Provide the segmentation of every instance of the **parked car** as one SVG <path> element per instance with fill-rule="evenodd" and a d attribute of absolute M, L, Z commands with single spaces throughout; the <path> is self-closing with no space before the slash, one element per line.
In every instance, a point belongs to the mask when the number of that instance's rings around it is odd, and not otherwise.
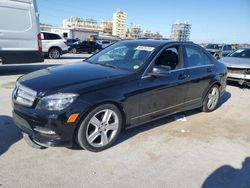
<path fill-rule="evenodd" d="M 54 33 L 46 32 L 42 32 L 42 43 L 43 51 L 44 55 L 49 57 L 51 59 L 59 59 L 62 54 L 68 53 L 68 49 L 67 42 L 61 35 Z"/>
<path fill-rule="evenodd" d="M 106 40 L 101 40 L 96 42 L 102 46 L 102 48 L 105 48 L 114 43 L 114 42 Z"/>
<path fill-rule="evenodd" d="M 220 96 L 225 92 L 227 70 L 225 65 L 214 59 L 206 50 L 191 42 L 174 42 L 163 40 L 131 40 L 118 42 L 106 48 L 87 59 L 84 63 L 52 67 L 20 77 L 13 92 L 13 118 L 15 123 L 28 137 L 29 143 L 38 147 L 57 146 L 72 146 L 75 142 L 85 149 L 96 152 L 106 149 L 113 145 L 123 129 L 127 129 L 172 114 L 200 107 L 205 112 L 210 112 L 216 109 Z"/>
<path fill-rule="evenodd" d="M 209 52 L 217 59 L 219 59 L 225 56 L 226 56 L 232 52 L 233 50 L 232 46 L 227 44 L 222 45 L 216 44 L 209 44 L 204 48 Z"/>
<path fill-rule="evenodd" d="M 8 64 L 31 63 L 38 63 L 44 61 L 42 50 L 40 30 L 40 25 L 38 13 L 37 5 L 35 0 L 5 0 L 0 2 L 0 60 L 0 64 Z"/>
<path fill-rule="evenodd" d="M 79 41 L 79 39 L 67 39 L 67 45 L 70 46 L 75 43 Z"/>
<path fill-rule="evenodd" d="M 249 87 L 250 85 L 250 48 L 243 48 L 235 51 L 228 56 L 221 59 L 219 60 L 227 66 L 228 72 L 228 80 L 233 81 L 237 81 L 240 85 L 247 84 Z"/>
<path fill-rule="evenodd" d="M 73 53 L 80 53 L 85 52 L 90 53 L 97 52 L 102 49 L 102 46 L 96 42 L 92 41 L 81 41 L 83 42 L 78 42 L 71 45 L 69 49 L 70 52 Z"/>

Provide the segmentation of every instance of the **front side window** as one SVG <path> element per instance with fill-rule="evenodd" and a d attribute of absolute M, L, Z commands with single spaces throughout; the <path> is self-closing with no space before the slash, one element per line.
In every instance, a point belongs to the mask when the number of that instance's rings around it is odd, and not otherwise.
<path fill-rule="evenodd" d="M 207 65 L 211 64 L 211 60 L 209 58 L 203 51 L 203 50 L 197 47 L 193 46 L 187 46 L 185 47 L 186 55 L 187 66 L 190 67 L 200 66 Z"/>
<path fill-rule="evenodd" d="M 133 71 L 135 71 L 142 67 L 146 62 L 155 49 L 155 47 L 154 46 L 146 45 L 138 43 L 124 42 L 119 42 L 104 49 L 95 55 L 94 55 L 87 60 L 92 63 L 96 63 L 108 66 L 112 66 L 117 68 L 122 69 Z"/>
<path fill-rule="evenodd" d="M 179 60 L 179 46 L 172 46 L 174 47 L 169 47 L 164 50 L 157 59 L 155 63 L 155 66 L 164 66 L 169 69 L 172 70 L 176 69 L 176 68 L 180 67 Z"/>

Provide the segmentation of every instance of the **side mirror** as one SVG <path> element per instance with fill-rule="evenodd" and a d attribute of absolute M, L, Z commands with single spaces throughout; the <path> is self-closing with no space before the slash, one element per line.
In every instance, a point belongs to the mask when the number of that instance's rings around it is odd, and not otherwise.
<path fill-rule="evenodd" d="M 170 66 L 165 66 L 159 65 L 161 66 L 156 66 L 154 67 L 152 72 L 148 74 L 151 76 L 157 77 L 158 76 L 163 76 L 167 77 L 165 76 L 170 76 L 170 72 L 168 72 L 172 69 L 171 68 Z"/>

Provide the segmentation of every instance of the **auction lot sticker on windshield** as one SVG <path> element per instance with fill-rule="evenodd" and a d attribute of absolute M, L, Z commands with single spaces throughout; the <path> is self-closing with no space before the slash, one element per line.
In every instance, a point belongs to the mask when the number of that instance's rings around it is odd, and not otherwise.
<path fill-rule="evenodd" d="M 155 48 L 154 47 L 144 46 L 138 46 L 135 48 L 136 50 L 145 51 L 152 52 Z"/>

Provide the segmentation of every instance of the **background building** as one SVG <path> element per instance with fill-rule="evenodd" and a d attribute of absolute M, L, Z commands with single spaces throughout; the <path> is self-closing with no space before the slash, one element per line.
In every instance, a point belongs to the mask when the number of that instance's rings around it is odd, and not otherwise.
<path fill-rule="evenodd" d="M 94 31 L 80 29 L 68 28 L 55 27 L 51 25 L 45 24 L 40 24 L 40 27 L 41 31 L 48 32 L 56 33 L 61 35 L 62 36 L 66 39 L 74 39 L 85 40 L 89 40 L 90 37 L 96 35 L 98 36 L 99 33 Z"/>
<path fill-rule="evenodd" d="M 121 10 L 118 10 L 117 12 L 113 14 L 113 29 L 112 34 L 116 36 L 118 36 L 122 38 L 125 38 L 126 37 L 127 25 L 127 13 Z"/>
<path fill-rule="evenodd" d="M 131 38 L 134 39 L 142 37 L 142 30 L 140 26 L 141 25 L 136 24 L 138 25 L 131 23 L 130 29 L 128 29 L 127 36 L 127 38 Z"/>
<path fill-rule="evenodd" d="M 188 22 L 182 22 L 178 21 L 172 25 L 172 29 L 170 38 L 173 40 L 182 41 L 188 41 L 190 36 L 191 26 Z"/>
<path fill-rule="evenodd" d="M 155 32 L 148 29 L 145 29 L 143 33 L 143 37 L 150 38 L 156 38 L 160 39 L 164 37 L 158 32 Z"/>
<path fill-rule="evenodd" d="M 109 20 L 105 20 L 101 21 L 101 22 L 100 26 L 102 30 L 102 31 L 104 34 L 108 34 L 112 35 L 113 21 Z"/>
<path fill-rule="evenodd" d="M 89 40 L 90 37 L 94 35 L 98 35 L 98 32 L 87 30 L 80 29 L 82 30 L 76 29 L 66 28 L 52 27 L 51 30 L 51 32 L 60 34 L 61 35 L 66 39 L 74 39 L 85 40 Z"/>
<path fill-rule="evenodd" d="M 93 19 L 87 19 L 75 17 L 71 17 L 71 18 L 63 20 L 63 28 L 72 28 L 86 30 L 97 32 L 102 32 L 102 30 L 100 26 L 100 25 L 97 20 Z"/>

